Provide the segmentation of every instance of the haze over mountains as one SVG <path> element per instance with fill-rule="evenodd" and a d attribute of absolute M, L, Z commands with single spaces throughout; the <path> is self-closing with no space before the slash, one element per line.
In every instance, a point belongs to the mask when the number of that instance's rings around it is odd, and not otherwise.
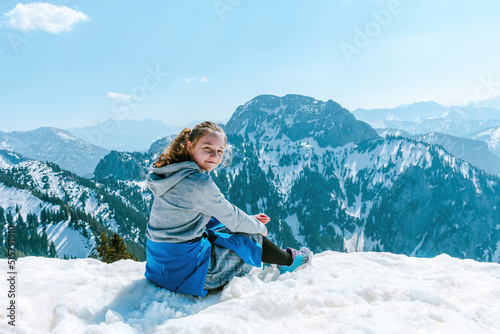
<path fill-rule="evenodd" d="M 102 121 L 91 127 L 72 128 L 66 129 L 76 137 L 109 150 L 128 151 L 147 151 L 153 142 L 167 135 L 178 133 L 182 128 L 165 124 L 161 121 L 147 118 L 141 121 L 131 120 L 123 120 L 107 119 Z"/>

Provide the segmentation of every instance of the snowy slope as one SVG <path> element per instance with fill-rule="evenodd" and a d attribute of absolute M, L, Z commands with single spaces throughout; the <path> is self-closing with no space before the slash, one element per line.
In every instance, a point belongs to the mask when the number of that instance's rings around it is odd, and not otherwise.
<path fill-rule="evenodd" d="M 496 155 L 489 150 L 487 142 L 481 140 L 477 140 L 457 137 L 435 132 L 429 134 L 414 136 L 405 136 L 408 138 L 412 138 L 418 141 L 422 141 L 432 145 L 439 145 L 452 155 L 476 166 L 493 175 L 500 175 L 500 156 Z"/>
<path fill-rule="evenodd" d="M 83 258 L 89 255 L 95 244 L 95 240 L 93 236 L 89 238 L 85 238 L 79 231 L 72 229 L 68 226 L 69 221 L 62 221 L 56 224 L 50 224 L 46 226 L 46 231 L 49 242 L 54 242 L 56 247 L 57 257 L 62 258 L 65 256 Z M 33 214 L 40 216 L 41 211 L 44 209 L 48 211 L 59 211 L 61 206 L 51 204 L 43 201 L 36 197 L 28 190 L 20 190 L 13 187 L 7 187 L 0 183 L 0 206 L 6 210 L 15 213 L 15 207 L 19 208 L 19 213 L 25 220 L 28 214 Z M 38 228 L 38 234 L 43 234 L 43 228 L 40 224 Z M 91 236 L 90 229 L 87 225 L 86 229 Z"/>
<path fill-rule="evenodd" d="M 469 136 L 473 139 L 480 140 L 486 142 L 491 151 L 497 155 L 500 156 L 500 126 L 492 128 L 491 128 Z"/>
<path fill-rule="evenodd" d="M 430 259 L 414 258 L 386 253 L 339 253 L 328 251 L 314 256 L 313 262 L 305 268 L 279 276 L 276 268 L 254 269 L 248 276 L 233 279 L 223 291 L 203 298 L 182 295 L 156 288 L 143 277 L 145 263 L 124 260 L 108 265 L 92 259 L 64 260 L 29 257 L 18 260 L 17 313 L 16 333 L 194 333 L 273 333 L 496 333 L 500 327 L 498 312 L 500 308 L 500 265 L 457 259 L 444 255 Z M 11 332 L 4 311 L 0 315 L 0 332 Z M 0 274 L 0 290 L 7 291 L 6 274 L 4 270 Z M 8 298 L 2 298 L 0 304 L 1 310 L 6 310 Z M 0 260 L 1 266 L 6 267 L 6 260 Z"/>

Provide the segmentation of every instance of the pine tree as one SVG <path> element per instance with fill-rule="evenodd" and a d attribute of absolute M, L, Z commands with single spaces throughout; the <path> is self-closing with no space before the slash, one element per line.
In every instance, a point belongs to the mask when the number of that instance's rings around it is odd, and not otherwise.
<path fill-rule="evenodd" d="M 12 225 L 13 223 L 13 217 L 11 213 L 9 212 L 11 211 L 7 212 L 6 217 L 6 221 L 8 225 Z"/>
<path fill-rule="evenodd" d="M 110 248 L 112 251 L 112 262 L 114 262 L 123 259 L 132 259 L 132 255 L 126 251 L 126 247 L 123 239 L 116 233 L 115 234 L 114 232 L 113 237 L 110 241 Z"/>
<path fill-rule="evenodd" d="M 96 249 L 98 253 L 98 259 L 99 257 L 101 261 L 108 263 L 110 263 L 110 252 L 108 242 L 109 241 L 105 233 L 103 232 L 102 231 L 100 238 L 97 238 L 97 242 Z"/>
<path fill-rule="evenodd" d="M 4 256 L 3 252 L 4 248 L 4 240 L 5 226 L 4 224 L 0 224 L 1 228 L 0 239 L 0 258 L 3 258 Z"/>
<path fill-rule="evenodd" d="M 48 237 L 45 231 L 46 230 L 44 230 L 40 239 L 40 247 L 44 252 L 46 254 L 48 250 L 49 244 Z"/>
<path fill-rule="evenodd" d="M 5 211 L 4 211 L 3 207 L 0 207 L 0 225 L 2 225 L 6 223 L 5 215 Z"/>
<path fill-rule="evenodd" d="M 40 215 L 40 223 L 43 225 L 47 225 L 48 223 L 48 215 L 46 210 L 44 209 L 42 209 Z"/>
<path fill-rule="evenodd" d="M 112 239 L 108 239 L 105 233 L 101 233 L 101 237 L 98 239 L 96 249 L 98 253 L 98 257 L 102 261 L 107 263 L 111 263 L 123 259 L 133 259 L 132 255 L 126 251 L 126 247 L 123 239 L 116 233 L 114 233 Z"/>
<path fill-rule="evenodd" d="M 57 254 L 54 242 L 51 242 L 50 245 L 49 252 L 48 256 L 51 258 L 56 258 L 57 256 Z"/>

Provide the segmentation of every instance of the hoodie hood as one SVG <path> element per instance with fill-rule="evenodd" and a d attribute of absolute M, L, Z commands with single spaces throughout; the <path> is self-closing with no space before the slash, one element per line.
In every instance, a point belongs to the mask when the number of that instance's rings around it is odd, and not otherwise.
<path fill-rule="evenodd" d="M 186 161 L 185 162 L 177 163 L 158 168 L 152 163 L 149 170 L 150 172 L 146 179 L 146 184 L 155 196 L 161 196 L 185 178 L 194 173 L 203 173 L 203 171 L 195 161 Z"/>

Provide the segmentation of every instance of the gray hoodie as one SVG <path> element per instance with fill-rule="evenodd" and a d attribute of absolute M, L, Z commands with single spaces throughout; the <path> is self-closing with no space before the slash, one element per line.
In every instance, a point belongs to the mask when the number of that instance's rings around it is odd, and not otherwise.
<path fill-rule="evenodd" d="M 216 218 L 233 232 L 241 232 L 255 234 L 260 234 L 266 232 L 266 226 L 227 201 L 209 175 L 203 172 L 196 162 L 188 161 L 157 168 L 152 164 L 145 183 L 153 193 L 154 199 L 146 232 L 146 236 L 152 241 L 159 242 L 181 243 L 202 236 L 211 215 Z"/>

